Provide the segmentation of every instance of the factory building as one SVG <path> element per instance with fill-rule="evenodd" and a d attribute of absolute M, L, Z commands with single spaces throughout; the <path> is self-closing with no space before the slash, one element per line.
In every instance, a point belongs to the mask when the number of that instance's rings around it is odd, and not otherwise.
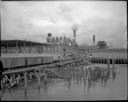
<path fill-rule="evenodd" d="M 14 54 L 14 57 L 17 53 L 17 55 L 26 56 L 30 55 L 30 53 L 33 57 L 34 54 L 42 55 L 46 56 L 45 55 L 55 56 L 53 55 L 57 56 L 58 59 L 69 59 L 71 58 L 70 55 L 80 54 L 80 52 L 82 51 L 78 50 L 78 46 L 75 45 L 77 45 L 76 42 L 76 30 L 75 28 L 75 32 L 74 36 L 75 35 L 73 39 L 68 38 L 64 36 L 65 37 L 56 37 L 52 36 L 52 33 L 48 33 L 46 38 L 47 42 L 46 43 L 42 43 L 30 41 L 22 40 L 2 40 L 1 43 L 1 51 L 2 55 L 8 55 L 9 53 L 9 56 L 13 54 Z"/>
<path fill-rule="evenodd" d="M 40 53 L 38 54 L 45 53 L 56 53 L 60 52 L 61 54 L 61 50 L 59 45 L 51 44 L 43 43 L 39 43 L 30 41 L 20 40 L 2 40 L 1 43 L 1 53 Z"/>

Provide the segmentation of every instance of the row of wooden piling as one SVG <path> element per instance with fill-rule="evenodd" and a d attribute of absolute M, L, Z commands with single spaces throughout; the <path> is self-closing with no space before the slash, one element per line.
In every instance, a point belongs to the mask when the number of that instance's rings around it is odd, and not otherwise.
<path fill-rule="evenodd" d="M 85 85 L 88 80 L 88 83 L 94 82 L 94 83 L 98 81 L 96 80 L 101 80 L 101 82 L 105 84 L 106 82 L 110 77 L 110 72 L 111 70 L 111 75 L 114 80 L 116 73 L 115 69 L 117 68 L 115 66 L 114 68 L 114 63 L 113 63 L 111 68 L 110 66 L 110 62 L 108 62 L 108 64 L 107 68 L 98 67 L 94 67 L 94 68 L 89 67 L 85 69 L 84 68 L 83 66 L 82 66 L 78 68 L 79 67 L 75 65 L 67 66 L 69 68 L 65 68 L 68 70 L 64 70 L 63 73 L 63 74 L 66 73 L 66 77 L 67 76 L 65 80 L 66 84 L 68 81 L 70 86 L 72 84 L 70 83 L 73 78 L 73 81 L 76 81 L 77 84 L 81 83 L 83 79 Z M 98 75 L 97 73 L 98 70 Z M 95 72 L 96 70 L 96 74 Z"/>
<path fill-rule="evenodd" d="M 41 82 L 41 75 L 42 77 L 41 72 L 40 70 L 37 71 L 35 70 L 37 81 L 38 79 L 38 91 L 40 91 L 40 90 L 41 84 L 40 86 Z M 25 93 L 25 97 L 27 94 L 27 89 L 28 83 L 27 72 L 24 72 L 24 85 Z M 45 70 L 44 71 L 43 75 L 44 73 L 43 77 L 44 75 L 44 80 L 47 80 L 47 74 Z"/>
<path fill-rule="evenodd" d="M 118 64 L 128 64 L 128 60 L 126 59 L 115 59 L 101 58 L 91 58 L 91 62 L 93 63 L 106 64 L 108 63 L 108 60 L 111 65 L 113 63 Z"/>
<path fill-rule="evenodd" d="M 24 71 L 24 72 L 23 71 L 21 76 L 22 76 L 22 78 L 18 79 L 18 83 L 15 84 L 18 84 L 20 80 L 22 80 L 23 79 L 24 82 L 25 95 L 27 95 L 28 80 L 29 80 L 29 77 L 28 76 L 29 76 L 29 71 Z M 41 72 L 41 69 L 38 69 L 38 70 L 36 69 L 34 71 L 37 80 L 38 80 L 38 89 L 40 89 L 40 83 L 41 83 L 41 79 L 40 79 L 42 75 L 44 77 L 44 80 L 47 80 L 47 73 L 46 73 L 46 70 L 45 71 L 43 71 L 43 73 Z M 14 77 L 13 80 L 10 84 L 13 84 L 15 80 L 17 79 L 17 77 Z M 59 70 L 61 70 L 61 68 Z M 32 75 L 30 75 L 32 77 Z M 11 74 L 14 75 L 14 74 Z M 44 70 L 44 69 L 43 69 Z M 30 74 L 31 74 L 31 73 Z M 5 76 L 6 76 L 6 75 Z M 31 79 L 31 78 L 30 78 Z M 9 84 L 8 84 L 9 85 Z"/>
<path fill-rule="evenodd" d="M 21 81 L 23 80 L 24 84 L 24 92 L 26 96 L 27 94 L 28 81 L 32 79 L 32 75 L 32 74 L 27 71 L 24 71 L 20 76 L 20 73 L 17 77 L 15 76 L 17 75 L 13 74 L 9 76 L 3 76 L 3 80 L 1 82 L 1 86 L 2 88 L 5 87 L 11 88 L 16 85 Z M 43 79 L 46 80 L 47 80 L 47 74 L 45 68 L 41 74 L 41 70 L 39 68 L 38 70 L 34 70 L 34 72 L 35 76 L 33 78 L 36 78 L 38 81 L 38 92 L 40 90 L 41 78 L 43 75 Z M 31 79 L 30 77 L 31 75 Z"/>

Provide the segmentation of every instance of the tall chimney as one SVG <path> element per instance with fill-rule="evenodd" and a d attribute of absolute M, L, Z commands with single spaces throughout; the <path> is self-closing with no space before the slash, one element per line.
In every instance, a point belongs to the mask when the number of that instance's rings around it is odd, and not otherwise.
<path fill-rule="evenodd" d="M 95 45 L 95 35 L 93 35 L 93 45 Z"/>
<path fill-rule="evenodd" d="M 75 45 L 76 43 L 76 32 L 78 29 L 78 27 L 75 23 L 72 28 L 73 32 L 73 37 Z"/>

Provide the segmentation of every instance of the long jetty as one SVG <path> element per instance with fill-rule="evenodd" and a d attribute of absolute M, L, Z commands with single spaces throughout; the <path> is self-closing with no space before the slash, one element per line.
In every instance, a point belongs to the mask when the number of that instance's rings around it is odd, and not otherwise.
<path fill-rule="evenodd" d="M 18 84 L 23 78 L 24 82 L 25 95 L 27 95 L 27 86 L 28 86 L 27 84 L 29 79 L 31 79 L 33 75 L 34 75 L 34 76 L 38 81 L 38 89 L 40 89 L 40 82 L 41 82 L 40 78 L 43 77 L 45 81 L 46 79 L 47 81 L 47 71 L 50 71 L 57 75 L 57 76 L 62 77 L 59 73 L 55 71 L 54 73 L 54 68 L 59 68 L 60 70 L 63 69 L 64 64 L 65 65 L 76 65 L 81 64 L 82 61 L 82 65 L 84 63 L 86 65 L 92 64 L 86 59 L 84 58 L 79 58 L 77 59 L 67 60 L 53 63 L 46 65 L 31 66 L 27 67 L 19 68 L 18 69 L 6 70 L 1 74 L 3 75 L 2 82 L 2 88 L 7 86 L 11 88 L 12 87 L 17 84 Z"/>
<path fill-rule="evenodd" d="M 65 62 L 65 60 L 53 63 L 45 65 L 42 65 L 32 66 L 19 68 L 10 70 L 5 70 L 3 73 L 3 75 L 7 74 L 11 74 L 21 72 L 29 71 L 33 70 L 37 70 L 41 68 L 51 68 L 59 66 L 62 66 L 66 64 L 77 63 L 75 62 L 86 61 L 84 60 L 88 61 L 88 60 L 84 58 L 80 58 L 78 59 L 70 60 L 66 60 Z"/>

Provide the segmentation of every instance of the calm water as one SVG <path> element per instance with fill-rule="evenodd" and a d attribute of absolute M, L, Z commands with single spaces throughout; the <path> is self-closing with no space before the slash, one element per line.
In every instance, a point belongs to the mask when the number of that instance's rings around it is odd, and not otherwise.
<path fill-rule="evenodd" d="M 115 65 L 116 67 L 116 75 L 115 79 L 109 78 L 111 79 L 107 80 L 106 84 L 103 84 L 99 81 L 95 83 L 89 84 L 88 81 L 84 82 L 83 80 L 80 82 L 75 81 L 77 80 L 66 81 L 62 79 L 50 79 L 46 82 L 44 83 L 42 80 L 40 90 L 38 90 L 37 81 L 35 81 L 31 83 L 28 85 L 27 96 L 24 95 L 24 87 L 18 87 L 8 90 L 3 90 L 2 93 L 2 100 L 40 100 L 119 100 L 123 100 L 127 99 L 127 65 Z M 107 65 L 96 65 L 96 64 L 92 66 L 98 66 L 107 67 Z"/>

